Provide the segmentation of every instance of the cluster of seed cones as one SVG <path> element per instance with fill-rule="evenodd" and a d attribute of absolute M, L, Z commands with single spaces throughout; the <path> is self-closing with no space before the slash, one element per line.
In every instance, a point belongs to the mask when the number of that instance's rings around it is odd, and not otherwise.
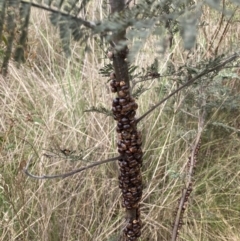
<path fill-rule="evenodd" d="M 184 223 L 183 221 L 184 215 L 189 199 L 189 197 L 193 189 L 192 177 L 196 168 L 197 156 L 199 152 L 201 143 L 201 141 L 200 139 L 193 154 L 193 159 L 192 161 L 192 156 L 189 156 L 187 165 L 189 176 L 188 174 L 189 181 L 188 179 L 187 185 L 185 189 L 183 189 L 182 196 L 179 200 L 177 209 L 176 210 L 174 213 L 175 219 L 175 221 L 173 225 L 173 230 L 176 230 L 176 234 L 175 236 L 177 237 L 181 228 Z"/>
<path fill-rule="evenodd" d="M 176 235 L 177 237 L 181 228 L 184 223 L 183 221 L 184 215 L 188 202 L 189 197 L 192 191 L 192 183 L 189 183 L 188 187 L 187 188 L 183 190 L 182 197 L 179 199 L 178 204 L 177 210 L 174 213 L 175 217 L 177 218 L 178 217 L 178 220 L 178 221 L 173 224 L 173 228 L 174 230 L 174 225 L 176 225 Z M 179 218 L 178 215 L 178 211 L 179 213 L 180 211 L 179 216 Z"/>
<path fill-rule="evenodd" d="M 119 160 L 120 171 L 119 178 L 119 187 L 122 191 L 123 198 L 122 205 L 124 207 L 128 210 L 135 210 L 136 212 L 135 219 L 129 220 L 125 227 L 124 232 L 125 236 L 128 241 L 133 241 L 140 237 L 141 233 L 141 225 L 139 205 L 142 195 L 142 178 L 140 169 L 142 164 L 142 157 L 143 153 L 141 147 L 142 142 L 141 133 L 137 130 L 136 119 L 135 117 L 138 106 L 135 101 L 130 95 L 129 85 L 124 81 L 116 81 L 114 78 L 111 82 L 111 89 L 113 93 L 118 93 L 118 97 L 113 100 L 112 106 L 112 110 L 114 118 L 117 122 L 118 143 L 118 151 L 122 157 Z"/>

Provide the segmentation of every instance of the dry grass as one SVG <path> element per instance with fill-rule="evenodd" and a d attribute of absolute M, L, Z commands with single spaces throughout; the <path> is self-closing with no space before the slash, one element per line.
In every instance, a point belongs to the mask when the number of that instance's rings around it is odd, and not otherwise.
<path fill-rule="evenodd" d="M 33 15 L 33 24 L 29 41 L 32 43 L 29 52 L 29 62 L 18 69 L 11 62 L 7 79 L 1 78 L 0 95 L 1 106 L 0 129 L 0 240 L 17 241 L 48 241 L 73 240 L 90 241 L 115 240 L 122 224 L 124 213 L 121 207 L 121 197 L 118 189 L 117 166 L 113 163 L 100 166 L 65 179 L 47 180 L 34 180 L 25 176 L 20 170 L 30 157 L 35 161 L 30 170 L 40 175 L 60 173 L 75 169 L 87 164 L 84 160 L 93 161 L 106 159 L 116 155 L 115 132 L 115 124 L 112 119 L 101 114 L 84 112 L 89 106 L 98 105 L 110 106 L 112 96 L 105 81 L 98 73 L 99 68 L 107 62 L 95 43 L 91 41 L 91 46 L 97 54 L 85 53 L 77 44 L 73 46 L 73 56 L 69 61 L 62 56 L 58 36 L 41 11 L 41 15 Z M 139 127 L 143 130 L 145 155 L 143 164 L 144 192 L 142 203 L 142 219 L 144 224 L 142 240 L 166 241 L 170 239 L 171 225 L 175 208 L 183 186 L 184 170 L 189 153 L 189 146 L 194 136 L 198 118 L 185 118 L 183 122 L 181 112 L 174 113 L 170 106 L 177 107 L 184 96 L 180 95 L 164 104 L 141 123 Z M 203 138 L 203 143 L 196 173 L 194 188 L 185 219 L 187 225 L 183 226 L 179 240 L 197 241 L 240 240 L 238 229 L 240 206 L 239 186 L 240 180 L 238 160 L 240 155 L 240 141 L 236 132 L 226 135 L 226 133 L 208 126 Z M 155 90 L 160 84 L 156 80 L 149 83 L 152 88 L 139 98 L 139 115 L 161 99 L 164 93 Z M 209 122 L 224 119 L 225 123 L 236 128 L 239 121 L 239 113 L 221 113 L 220 109 L 216 109 L 209 118 Z M 152 61 L 154 53 L 149 42 L 136 60 L 142 67 Z M 223 46 L 219 49 L 224 49 L 227 44 L 237 40 L 238 36 L 233 35 L 238 27 L 231 26 L 224 39 Z M 179 62 L 186 60 L 179 43 L 173 51 Z M 206 35 L 200 31 L 200 43 L 209 55 L 205 37 L 214 33 L 209 30 Z M 166 84 L 168 93 L 176 87 L 164 77 L 160 82 Z M 211 13 L 207 8 L 205 14 L 207 21 L 211 21 Z M 74 152 L 67 156 L 62 153 L 63 148 Z M 165 66 L 168 57 L 162 59 L 161 66 Z M 235 80 L 233 90 L 240 85 Z M 221 33 L 216 39 L 221 39 Z M 42 155 L 46 153 L 52 156 Z"/>

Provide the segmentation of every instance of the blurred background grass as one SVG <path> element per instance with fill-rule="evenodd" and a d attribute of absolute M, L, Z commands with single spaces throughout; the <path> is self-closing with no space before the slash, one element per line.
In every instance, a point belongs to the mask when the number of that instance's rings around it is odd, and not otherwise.
<path fill-rule="evenodd" d="M 0 240 L 17 241 L 27 241 L 36 240 L 47 241 L 74 240 L 89 241 L 116 240 L 124 220 L 124 211 L 121 207 L 121 197 L 118 188 L 118 174 L 116 162 L 96 167 L 65 179 L 35 180 L 24 175 L 21 170 L 29 159 L 33 157 L 32 172 L 39 175 L 61 173 L 84 166 L 88 162 L 106 159 L 116 155 L 116 137 L 114 120 L 102 114 L 83 112 L 91 106 L 103 106 L 110 108 L 113 95 L 110 91 L 106 78 L 99 75 L 99 69 L 109 62 L 104 53 L 94 40 L 90 40 L 91 52 L 86 52 L 79 44 L 72 43 L 72 56 L 69 60 L 64 57 L 57 31 L 49 23 L 47 14 L 33 10 L 29 38 L 29 49 L 27 55 L 27 63 L 18 68 L 11 61 L 8 76 L 1 79 L 0 90 L 1 109 L 0 130 Z M 194 187 L 184 219 L 185 224 L 180 233 L 180 240 L 196 241 L 239 240 L 240 185 L 239 148 L 239 103 L 232 103 L 232 108 L 223 108 L 229 100 L 227 96 L 212 95 L 212 103 L 216 104 L 209 109 L 194 181 Z M 196 134 L 198 122 L 195 99 L 185 91 L 167 101 L 138 124 L 143 133 L 143 144 L 144 154 L 143 169 L 144 191 L 142 205 L 143 234 L 141 240 L 170 240 L 172 222 L 174 218 L 173 212 L 183 187 L 185 174 L 184 168 L 188 160 L 191 143 Z M 190 61 L 199 62 L 203 56 L 211 58 L 212 53 L 208 43 L 213 40 L 212 49 L 219 48 L 220 53 L 237 46 L 239 42 L 238 9 L 224 36 L 222 31 L 227 22 L 219 22 L 219 14 L 206 8 L 203 15 L 203 20 L 209 24 L 200 30 L 198 42 L 202 52 L 194 51 Z M 144 68 L 154 61 L 155 57 L 159 59 L 159 73 L 164 72 L 170 61 L 176 68 L 187 61 L 187 53 L 182 50 L 182 44 L 179 37 L 175 36 L 175 46 L 160 57 L 155 51 L 154 40 L 150 38 L 136 58 L 136 65 Z M 162 77 L 145 83 L 145 87 L 150 89 L 139 97 L 138 102 L 139 107 L 138 112 L 139 116 L 177 87 L 177 82 L 167 77 Z M 240 89 L 238 71 L 230 69 L 226 73 L 229 77 L 215 83 L 228 89 L 230 97 L 238 94 Z M 89 8 L 88 11 L 95 19 L 105 14 L 100 10 L 101 1 L 97 12 Z M 211 37 L 219 26 L 221 27 L 215 39 Z"/>

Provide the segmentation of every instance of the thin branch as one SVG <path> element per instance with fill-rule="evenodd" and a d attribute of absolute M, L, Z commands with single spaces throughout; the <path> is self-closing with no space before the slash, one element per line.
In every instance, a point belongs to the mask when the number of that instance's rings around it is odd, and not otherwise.
<path fill-rule="evenodd" d="M 30 3 L 31 5 L 31 6 L 48 11 L 54 13 L 59 14 L 63 16 L 68 17 L 79 22 L 84 25 L 84 26 L 88 28 L 93 29 L 97 26 L 96 25 L 94 22 L 84 20 L 84 19 L 70 15 L 67 13 L 62 12 L 58 10 L 56 10 L 52 8 L 47 7 L 42 5 L 27 1 L 22 0 L 21 3 Z"/>
<path fill-rule="evenodd" d="M 226 34 L 230 27 L 230 23 L 232 23 L 233 17 L 234 17 L 236 12 L 238 8 L 239 7 L 236 7 L 231 16 L 228 20 L 225 26 L 224 31 L 223 31 L 218 43 L 216 48 L 214 52 L 215 56 L 217 55 L 220 45 L 226 35 Z"/>
<path fill-rule="evenodd" d="M 214 42 L 218 35 L 221 29 L 225 14 L 224 15 L 224 11 L 222 11 L 221 17 L 219 21 L 219 23 L 217 27 L 214 32 L 210 38 L 210 42 L 208 46 L 208 48 L 205 55 L 209 52 L 211 52 L 212 55 L 213 53 L 213 51 L 211 50 L 213 46 Z M 224 10 L 224 4 L 225 4 L 223 0 L 223 9 L 221 10 Z"/>
<path fill-rule="evenodd" d="M 198 130 L 191 153 L 191 154 L 188 161 L 188 173 L 186 182 L 186 186 L 182 191 L 182 195 L 180 199 L 176 213 L 176 216 L 174 222 L 172 234 L 171 241 L 176 241 L 178 236 L 179 231 L 183 223 L 183 217 L 189 198 L 190 195 L 192 191 L 192 187 L 194 171 L 196 166 L 197 159 L 197 155 L 198 155 L 201 142 L 201 138 L 204 128 L 204 127 L 206 112 L 205 108 L 206 104 L 206 100 L 204 97 L 201 103 L 201 108 L 200 113 L 198 119 Z M 201 90 L 201 94 L 204 95 L 204 89 L 202 86 Z"/>
<path fill-rule="evenodd" d="M 199 116 L 199 123 L 198 132 L 196 137 L 194 146 L 191 152 L 191 156 L 189 158 L 189 162 L 188 179 L 186 185 L 186 186 L 182 191 L 182 195 L 180 199 L 176 213 L 176 216 L 174 222 L 173 228 L 171 241 L 176 241 L 178 236 L 179 231 L 183 223 L 183 217 L 185 209 L 189 199 L 189 197 L 192 191 L 192 183 L 193 175 L 196 164 L 196 160 L 200 145 L 202 132 L 203 132 L 204 120 L 205 112 L 204 110 L 201 116 Z"/>
<path fill-rule="evenodd" d="M 38 179 L 48 179 L 61 178 L 65 178 L 81 172 L 90 168 L 103 164 L 110 162 L 115 161 L 121 158 L 122 158 L 122 156 L 118 156 L 118 157 L 111 158 L 106 160 L 100 161 L 95 162 L 85 167 L 80 168 L 63 174 L 49 175 L 45 175 L 39 176 L 31 174 L 28 170 L 29 166 L 31 162 L 31 158 L 28 162 L 26 166 L 23 170 L 26 175 L 33 178 Z"/>
<path fill-rule="evenodd" d="M 221 63 L 212 68 L 203 70 L 201 73 L 191 79 L 186 83 L 174 91 L 162 100 L 157 104 L 155 105 L 144 114 L 137 119 L 136 122 L 137 123 L 139 122 L 154 110 L 162 104 L 171 97 L 186 87 L 192 84 L 198 79 L 214 71 L 218 71 L 228 63 L 231 62 L 236 59 L 239 55 L 240 54 L 236 53 L 231 56 L 227 58 Z"/>

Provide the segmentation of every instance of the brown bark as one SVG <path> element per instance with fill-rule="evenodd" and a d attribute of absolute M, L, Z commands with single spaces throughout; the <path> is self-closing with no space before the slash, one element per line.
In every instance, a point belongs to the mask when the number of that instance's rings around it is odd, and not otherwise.
<path fill-rule="evenodd" d="M 142 155 L 143 155 L 141 147 L 142 142 L 141 137 L 141 133 L 137 130 L 136 113 L 137 105 L 131 95 L 128 68 L 128 64 L 126 60 L 128 50 L 127 46 L 118 52 L 114 47 L 118 45 L 119 41 L 125 40 L 126 29 L 113 33 L 113 37 L 111 43 L 113 51 L 111 55 L 115 72 L 112 76 L 111 86 L 112 92 L 117 93 L 117 98 L 113 99 L 112 108 L 114 118 L 117 122 L 117 127 L 118 139 L 117 143 L 119 152 L 121 156 L 119 159 L 119 188 L 121 189 L 123 197 L 122 205 L 126 210 L 126 222 L 124 226 L 123 233 L 121 240 L 126 241 L 135 241 L 140 237 L 141 233 L 140 209 L 139 204 L 142 197 L 142 179 L 141 175 Z M 124 10 L 125 2 L 124 0 L 110 0 L 111 12 L 113 14 Z"/>

